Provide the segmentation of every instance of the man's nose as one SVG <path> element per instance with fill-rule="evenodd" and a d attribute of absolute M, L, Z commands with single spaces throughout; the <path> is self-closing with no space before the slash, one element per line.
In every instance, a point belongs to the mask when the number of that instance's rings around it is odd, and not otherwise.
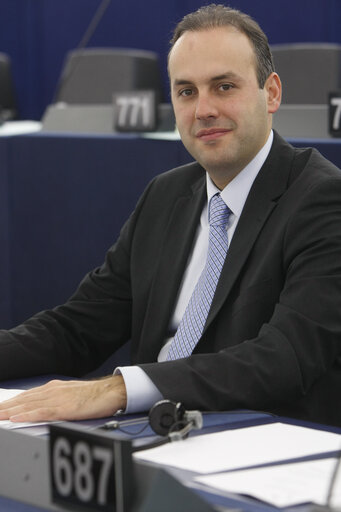
<path fill-rule="evenodd" d="M 211 118 L 216 118 L 218 115 L 218 111 L 213 97 L 206 93 L 198 93 L 195 113 L 196 119 L 202 119 L 200 120 Z"/>

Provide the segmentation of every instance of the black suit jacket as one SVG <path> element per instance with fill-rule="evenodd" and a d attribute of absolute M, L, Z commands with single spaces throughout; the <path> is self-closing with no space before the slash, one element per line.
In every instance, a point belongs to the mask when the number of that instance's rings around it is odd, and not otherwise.
<path fill-rule="evenodd" d="M 72 298 L 64 305 L 34 317 L 15 329 L 0 334 L 0 373 L 5 377 L 52 372 L 83 374 L 97 364 L 130 338 L 132 343 L 132 362 L 142 367 L 166 398 L 183 402 L 187 408 L 218 410 L 241 408 L 258 409 L 321 422 L 341 425 L 341 411 L 337 404 L 341 385 L 341 172 L 314 149 L 295 149 L 275 134 L 273 146 L 251 189 L 233 238 L 202 337 L 191 357 L 172 362 L 156 363 L 156 359 L 165 338 L 183 274 L 193 242 L 205 198 L 205 171 L 195 162 L 160 175 L 150 183 L 123 229 L 117 242 L 108 252 L 103 266 L 87 275 Z"/>

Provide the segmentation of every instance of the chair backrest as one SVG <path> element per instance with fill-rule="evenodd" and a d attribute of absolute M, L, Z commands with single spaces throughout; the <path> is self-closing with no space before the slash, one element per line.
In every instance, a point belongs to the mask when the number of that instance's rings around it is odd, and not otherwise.
<path fill-rule="evenodd" d="M 341 88 L 341 45 L 325 43 L 296 43 L 294 44 L 272 45 L 271 48 L 274 60 L 275 67 L 283 83 L 283 95 L 282 102 L 285 104 L 326 104 L 328 101 L 328 93 Z"/>
<path fill-rule="evenodd" d="M 80 50 L 75 50 L 68 53 L 55 98 L 55 102 L 63 102 L 71 104 L 107 104 L 112 102 L 112 95 L 114 91 L 155 90 L 160 96 L 160 102 L 162 98 L 162 83 L 158 57 L 156 53 L 148 51 L 131 49 L 101 48 L 89 48 Z"/>
<path fill-rule="evenodd" d="M 0 113 L 1 117 L 5 120 L 13 119 L 17 117 L 17 108 L 11 71 L 11 64 L 10 59 L 8 55 L 4 53 L 0 53 Z"/>

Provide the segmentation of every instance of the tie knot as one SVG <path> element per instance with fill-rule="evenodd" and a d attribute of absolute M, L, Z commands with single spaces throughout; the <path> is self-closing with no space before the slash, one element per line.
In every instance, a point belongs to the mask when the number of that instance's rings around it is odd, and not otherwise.
<path fill-rule="evenodd" d="M 224 202 L 219 193 L 216 193 L 211 199 L 209 209 L 209 223 L 212 227 L 212 225 L 225 227 L 227 224 L 229 216 L 231 212 Z"/>

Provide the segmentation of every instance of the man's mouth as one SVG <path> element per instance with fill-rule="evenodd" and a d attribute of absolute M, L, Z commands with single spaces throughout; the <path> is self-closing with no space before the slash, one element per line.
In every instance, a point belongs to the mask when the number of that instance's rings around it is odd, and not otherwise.
<path fill-rule="evenodd" d="M 203 141 L 208 141 L 215 140 L 231 132 L 231 130 L 230 129 L 218 128 L 212 128 L 208 129 L 203 129 L 199 130 L 196 134 L 196 138 Z"/>

